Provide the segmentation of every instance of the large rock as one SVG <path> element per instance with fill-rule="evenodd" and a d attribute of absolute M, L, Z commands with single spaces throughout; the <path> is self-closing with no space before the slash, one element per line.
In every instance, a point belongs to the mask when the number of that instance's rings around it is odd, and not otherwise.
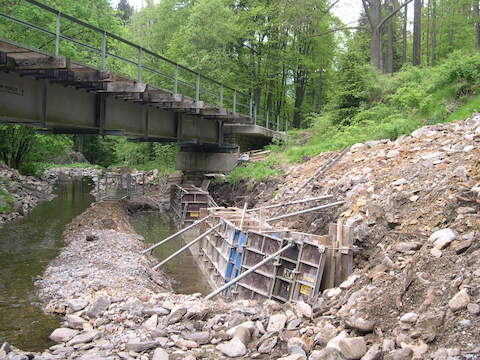
<path fill-rule="evenodd" d="M 379 344 L 375 344 L 373 345 L 372 345 L 365 355 L 360 359 L 363 360 L 378 360 L 382 359 L 382 357 L 383 353 L 380 345 Z"/>
<path fill-rule="evenodd" d="M 303 301 L 298 301 L 294 306 L 295 313 L 301 318 L 302 317 L 304 317 L 308 319 L 312 318 L 313 313 L 312 310 L 311 306 Z"/>
<path fill-rule="evenodd" d="M 100 316 L 103 312 L 107 310 L 111 303 L 110 297 L 106 296 L 102 296 L 94 301 L 87 311 L 86 310 L 86 315 L 90 318 L 96 318 Z"/>
<path fill-rule="evenodd" d="M 226 343 L 221 344 L 216 346 L 216 349 L 226 356 L 232 358 L 244 356 L 247 353 L 247 349 L 243 342 L 237 338 L 233 338 L 233 339 Z"/>
<path fill-rule="evenodd" d="M 88 343 L 92 341 L 97 337 L 98 333 L 97 331 L 87 331 L 87 332 L 77 335 L 69 341 L 68 341 L 67 345 L 69 346 L 73 346 L 79 344 Z"/>
<path fill-rule="evenodd" d="M 362 318 L 358 317 L 354 318 L 351 318 L 347 320 L 346 321 L 346 325 L 350 328 L 354 329 L 360 332 L 365 333 L 372 332 L 374 328 L 375 324 L 375 322 L 370 320 L 366 320 Z"/>
<path fill-rule="evenodd" d="M 274 337 L 271 337 L 262 342 L 260 346 L 259 345 L 258 350 L 260 353 L 264 353 L 266 354 L 270 353 L 277 344 L 278 342 L 278 337 L 276 336 L 272 336 Z"/>
<path fill-rule="evenodd" d="M 152 358 L 152 360 L 169 360 L 169 356 L 167 352 L 164 349 L 160 348 L 156 348 L 154 352 Z"/>
<path fill-rule="evenodd" d="M 314 350 L 310 355 L 309 360 L 346 360 L 346 359 L 337 349 L 331 348 L 324 348 L 326 349 L 318 350 Z"/>
<path fill-rule="evenodd" d="M 433 246 L 437 249 L 442 250 L 456 238 L 456 235 L 451 229 L 447 228 L 445 229 L 439 230 L 433 233 L 429 238 L 430 241 L 433 242 Z"/>
<path fill-rule="evenodd" d="M 315 342 L 321 346 L 326 346 L 330 340 L 334 338 L 337 334 L 338 332 L 336 328 L 336 327 L 331 324 L 327 324 L 316 334 L 315 338 Z"/>
<path fill-rule="evenodd" d="M 145 329 L 150 331 L 154 330 L 157 326 L 158 319 L 158 315 L 154 314 L 142 324 L 142 327 Z"/>
<path fill-rule="evenodd" d="M 126 348 L 128 351 L 141 352 L 151 349 L 157 346 L 157 342 L 153 341 L 147 342 L 143 342 L 133 341 L 126 344 Z"/>
<path fill-rule="evenodd" d="M 65 342 L 69 340 L 79 333 L 77 332 L 79 331 L 68 328 L 58 328 L 53 331 L 49 337 L 52 341 L 60 343 L 61 342 Z"/>
<path fill-rule="evenodd" d="M 196 332 L 184 335 L 185 339 L 189 340 L 194 341 L 200 345 L 204 345 L 210 343 L 212 336 L 208 331 L 199 331 L 201 332 Z"/>
<path fill-rule="evenodd" d="M 418 314 L 411 312 L 404 314 L 400 319 L 401 322 L 413 324 L 414 322 L 415 324 L 418 319 Z"/>
<path fill-rule="evenodd" d="M 457 293 L 449 302 L 448 304 L 451 310 L 453 311 L 457 311 L 467 307 L 470 301 L 470 297 L 467 292 L 466 289 L 463 289 Z"/>
<path fill-rule="evenodd" d="M 169 325 L 175 324 L 176 323 L 180 321 L 187 312 L 187 309 L 185 308 L 179 308 L 172 312 L 168 318 L 167 323 Z"/>
<path fill-rule="evenodd" d="M 367 351 L 366 343 L 363 337 L 355 337 L 353 338 L 345 338 L 340 340 L 338 344 L 339 349 L 346 359 L 353 360 L 360 359 Z"/>
<path fill-rule="evenodd" d="M 267 326 L 267 331 L 270 332 L 278 332 L 284 329 L 287 320 L 287 316 L 283 313 L 279 313 L 271 315 Z"/>
<path fill-rule="evenodd" d="M 67 306 L 74 312 L 80 311 L 81 310 L 88 306 L 89 303 L 87 299 L 79 298 L 77 299 L 71 299 L 66 301 Z"/>
<path fill-rule="evenodd" d="M 83 325 L 87 322 L 80 317 L 75 315 L 67 315 L 65 318 L 66 321 L 69 328 L 82 330 L 83 329 Z"/>

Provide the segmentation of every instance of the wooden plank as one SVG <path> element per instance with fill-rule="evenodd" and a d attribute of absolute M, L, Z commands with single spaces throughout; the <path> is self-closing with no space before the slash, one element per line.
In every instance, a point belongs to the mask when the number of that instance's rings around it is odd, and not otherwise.
<path fill-rule="evenodd" d="M 342 281 L 343 271 L 343 269 L 341 259 L 341 254 L 340 249 L 342 243 L 343 245 L 343 234 L 342 225 L 343 225 L 341 220 L 338 220 L 337 223 L 336 239 L 335 246 L 335 261 L 336 265 L 335 282 L 335 286 L 339 286 Z"/>
<path fill-rule="evenodd" d="M 336 240 L 336 224 L 329 224 L 329 242 L 328 247 L 326 253 L 326 257 L 323 282 L 324 284 L 322 290 L 335 287 L 335 252 L 334 248 Z"/>
<path fill-rule="evenodd" d="M 178 94 L 162 92 L 148 92 L 143 94 L 143 99 L 146 101 L 158 103 L 169 102 L 181 102 L 185 100 L 184 96 L 182 94 Z"/>
<path fill-rule="evenodd" d="M 352 229 L 349 225 L 344 227 L 345 231 L 345 244 L 348 248 L 348 252 L 345 256 L 346 278 L 347 278 L 352 274 L 353 270 L 353 234 Z"/>
<path fill-rule="evenodd" d="M 141 93 L 145 92 L 147 86 L 145 83 L 135 82 L 124 81 L 120 82 L 107 82 L 106 85 L 105 92 L 122 93 Z"/>
<path fill-rule="evenodd" d="M 13 58 L 9 57 L 6 52 L 0 52 L 0 68 L 11 68 L 15 66 L 15 62 Z"/>
<path fill-rule="evenodd" d="M 24 58 L 18 57 L 14 57 L 15 63 L 14 70 L 35 70 L 58 69 L 70 69 L 70 60 L 63 56 L 44 56 L 36 57 L 30 57 Z"/>

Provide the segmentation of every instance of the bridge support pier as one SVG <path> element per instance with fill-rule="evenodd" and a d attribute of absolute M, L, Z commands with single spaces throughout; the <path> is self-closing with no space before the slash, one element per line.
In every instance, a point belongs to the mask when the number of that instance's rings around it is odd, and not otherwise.
<path fill-rule="evenodd" d="M 238 150 L 231 152 L 192 151 L 185 151 L 179 151 L 176 156 L 176 168 L 185 172 L 195 172 L 218 173 L 222 173 L 231 172 L 237 164 L 239 154 Z"/>

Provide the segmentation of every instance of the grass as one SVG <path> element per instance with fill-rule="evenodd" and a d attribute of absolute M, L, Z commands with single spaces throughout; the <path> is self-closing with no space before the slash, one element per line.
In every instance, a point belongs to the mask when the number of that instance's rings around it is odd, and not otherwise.
<path fill-rule="evenodd" d="M 1 188 L 0 189 L 0 197 L 2 197 L 5 201 L 7 204 L 4 206 L 0 206 L 0 213 L 5 214 L 10 214 L 13 210 L 13 205 L 15 201 L 15 200 L 11 194 L 10 194 L 5 190 Z"/>
<path fill-rule="evenodd" d="M 475 113 L 480 111 L 480 94 L 470 99 L 465 103 L 457 108 L 457 109 L 446 118 L 446 122 L 453 122 L 466 119 L 470 117 Z"/>
<path fill-rule="evenodd" d="M 278 164 L 278 163 L 274 157 L 269 157 L 266 161 L 260 162 L 255 162 L 239 166 L 234 169 L 227 177 L 227 181 L 232 184 L 237 184 L 244 180 L 249 180 L 258 182 L 265 181 L 282 174 L 282 172 Z"/>

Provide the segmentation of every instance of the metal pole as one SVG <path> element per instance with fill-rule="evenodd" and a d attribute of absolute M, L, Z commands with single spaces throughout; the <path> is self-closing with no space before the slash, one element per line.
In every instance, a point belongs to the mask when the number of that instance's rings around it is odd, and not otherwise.
<path fill-rule="evenodd" d="M 195 101 L 198 102 L 200 101 L 200 75 L 198 72 L 196 78 L 195 97 Z"/>
<path fill-rule="evenodd" d="M 237 94 L 236 90 L 234 90 L 233 95 L 233 110 L 234 114 L 236 112 L 237 104 Z"/>
<path fill-rule="evenodd" d="M 284 247 L 249 269 L 246 272 L 242 273 L 238 276 L 222 286 L 205 297 L 205 300 L 209 300 L 222 292 L 237 282 L 250 274 L 268 262 L 273 260 L 282 253 L 294 245 L 292 242 Z"/>
<path fill-rule="evenodd" d="M 175 75 L 174 88 L 174 92 L 175 94 L 178 93 L 178 88 L 179 72 L 179 66 L 177 63 L 175 70 Z"/>
<path fill-rule="evenodd" d="M 266 127 L 268 130 L 269 126 L 269 112 L 267 109 L 266 116 Z"/>
<path fill-rule="evenodd" d="M 223 107 L 224 95 L 224 88 L 222 83 L 220 90 L 220 107 Z"/>
<path fill-rule="evenodd" d="M 192 224 L 184 228 L 176 233 L 171 235 L 163 240 L 155 244 L 143 251 L 142 250 L 142 254 L 148 253 L 149 252 L 168 241 L 180 235 L 198 225 L 208 219 L 209 218 L 208 216 L 204 218 L 196 221 Z"/>
<path fill-rule="evenodd" d="M 253 116 L 253 94 L 250 95 L 249 108 L 249 113 L 251 119 Z"/>
<path fill-rule="evenodd" d="M 106 32 L 103 32 L 102 38 L 101 49 L 101 59 L 100 70 L 105 70 L 106 64 Z"/>
<path fill-rule="evenodd" d="M 56 23 L 55 42 L 55 56 L 59 56 L 60 52 L 60 44 L 61 26 L 61 13 L 57 13 L 56 19 Z"/>
<path fill-rule="evenodd" d="M 276 129 L 277 131 L 278 132 L 280 128 L 279 125 L 280 127 L 279 120 L 280 122 L 279 118 L 279 115 L 277 115 Z"/>
<path fill-rule="evenodd" d="M 308 198 L 299 200 L 277 204 L 270 205 L 263 207 L 248 209 L 247 212 L 257 211 L 261 209 L 269 209 L 284 206 L 290 205 L 307 202 L 321 200 L 329 199 L 333 198 L 333 195 L 324 195 L 326 196 L 321 196 L 312 198 Z"/>
<path fill-rule="evenodd" d="M 222 223 L 220 223 L 215 226 L 202 234 L 190 242 L 174 253 L 158 264 L 151 269 L 155 270 L 163 265 L 184 251 L 211 233 L 216 229 L 222 225 Z"/>
<path fill-rule="evenodd" d="M 257 106 L 255 102 L 254 109 L 254 124 L 257 125 Z"/>
<path fill-rule="evenodd" d="M 137 72 L 137 81 L 140 82 L 142 81 L 142 49 L 140 46 L 138 49 L 138 55 Z"/>
<path fill-rule="evenodd" d="M 340 201 L 336 202 L 320 206 L 303 210 L 292 213 L 291 213 L 270 218 L 266 220 L 268 222 L 290 217 L 310 212 L 314 211 L 328 208 L 340 205 L 344 203 L 344 201 Z"/>

